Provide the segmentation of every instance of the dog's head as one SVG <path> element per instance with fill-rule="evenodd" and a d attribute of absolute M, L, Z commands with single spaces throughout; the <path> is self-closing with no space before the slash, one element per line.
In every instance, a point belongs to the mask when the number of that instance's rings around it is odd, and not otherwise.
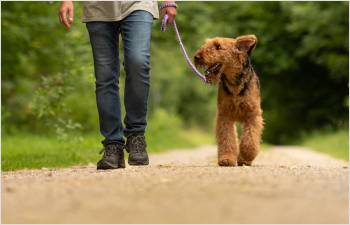
<path fill-rule="evenodd" d="M 245 35 L 234 38 L 224 38 L 218 37 L 206 40 L 204 44 L 196 53 L 194 57 L 195 64 L 197 68 L 202 67 L 206 68 L 205 75 L 208 82 L 210 83 L 214 82 L 215 84 L 219 80 L 222 73 L 226 70 L 230 70 L 230 74 L 240 73 L 242 70 L 247 59 L 255 48 L 257 41 L 256 35 Z"/>

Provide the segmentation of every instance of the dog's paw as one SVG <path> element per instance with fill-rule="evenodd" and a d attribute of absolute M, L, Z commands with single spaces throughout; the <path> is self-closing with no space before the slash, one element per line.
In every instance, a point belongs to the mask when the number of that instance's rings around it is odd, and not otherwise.
<path fill-rule="evenodd" d="M 254 158 L 249 158 L 245 156 L 244 158 L 242 155 L 243 154 L 239 154 L 237 161 L 238 161 L 237 164 L 238 162 L 238 166 L 251 166 L 252 164 L 252 162 Z"/>
<path fill-rule="evenodd" d="M 247 161 L 239 160 L 238 162 L 238 166 L 251 166 L 252 165 L 252 161 Z"/>
<path fill-rule="evenodd" d="M 218 161 L 219 166 L 223 166 L 227 167 L 231 166 L 235 166 L 237 165 L 235 161 L 228 159 L 222 159 Z"/>

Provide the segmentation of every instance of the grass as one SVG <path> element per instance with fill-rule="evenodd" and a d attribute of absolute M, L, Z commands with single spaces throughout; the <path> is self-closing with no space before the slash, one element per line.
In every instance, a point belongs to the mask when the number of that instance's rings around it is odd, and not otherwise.
<path fill-rule="evenodd" d="M 98 153 L 102 148 L 100 143 L 101 137 L 97 135 L 83 135 L 82 138 L 62 141 L 53 136 L 45 136 L 25 133 L 14 136 L 2 136 L 2 163 L 1 167 L 3 171 L 15 170 L 29 168 L 38 168 L 65 167 L 75 165 L 85 165 L 91 163 L 96 163 L 100 156 Z M 189 148 L 198 146 L 204 144 L 214 143 L 213 138 L 209 135 L 196 130 L 187 130 L 174 133 L 168 132 L 157 132 L 153 135 L 147 135 L 148 152 L 158 152 L 173 148 Z"/>
<path fill-rule="evenodd" d="M 312 133 L 304 138 L 303 139 L 300 144 L 304 146 L 312 148 L 314 150 L 324 153 L 328 154 L 336 158 L 345 160 L 349 160 L 349 134 L 347 130 L 338 130 L 340 131 L 324 132 L 320 132 L 322 131 Z"/>

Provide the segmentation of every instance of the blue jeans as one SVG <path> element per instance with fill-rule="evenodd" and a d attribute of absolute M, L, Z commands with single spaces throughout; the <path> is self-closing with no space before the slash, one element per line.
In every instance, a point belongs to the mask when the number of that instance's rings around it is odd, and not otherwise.
<path fill-rule="evenodd" d="M 96 99 L 99 116 L 100 132 L 104 136 L 103 145 L 114 143 L 125 144 L 124 137 L 134 133 L 144 133 L 147 123 L 146 119 L 147 111 L 147 104 L 149 91 L 150 51 L 151 27 L 153 21 L 153 17 L 149 12 L 143 11 L 134 11 L 123 20 L 114 22 L 90 22 L 86 23 L 90 38 L 93 53 L 96 84 Z M 121 33 L 124 51 L 124 68 L 126 73 L 124 99 L 126 114 L 124 119 L 125 129 L 123 125 L 121 118 L 121 105 L 119 93 L 119 72 L 120 68 L 119 55 L 119 33 Z"/>

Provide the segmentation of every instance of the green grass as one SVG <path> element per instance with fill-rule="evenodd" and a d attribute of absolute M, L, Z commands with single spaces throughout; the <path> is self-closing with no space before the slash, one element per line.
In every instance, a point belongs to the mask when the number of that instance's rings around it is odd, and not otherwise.
<path fill-rule="evenodd" d="M 80 140 L 76 139 L 71 140 L 61 141 L 53 136 L 48 136 L 28 134 L 20 134 L 15 136 L 2 136 L 2 170 L 5 171 L 29 168 L 40 168 L 65 167 L 75 165 L 85 165 L 89 163 L 96 163 L 101 156 L 98 153 L 102 148 L 100 143 L 101 137 L 97 135 L 82 135 Z M 209 135 L 196 130 L 185 130 L 187 131 L 169 132 L 161 133 L 157 131 L 154 135 L 150 134 L 147 136 L 148 148 L 148 152 L 158 152 L 173 148 L 181 148 L 194 147 L 203 144 L 214 143 L 213 138 Z"/>
<path fill-rule="evenodd" d="M 340 131 L 326 132 L 315 132 L 308 136 L 306 136 L 300 144 L 304 146 L 312 148 L 314 150 L 324 153 L 328 154 L 339 159 L 348 160 L 349 160 L 349 134 L 347 130 L 338 130 Z"/>

